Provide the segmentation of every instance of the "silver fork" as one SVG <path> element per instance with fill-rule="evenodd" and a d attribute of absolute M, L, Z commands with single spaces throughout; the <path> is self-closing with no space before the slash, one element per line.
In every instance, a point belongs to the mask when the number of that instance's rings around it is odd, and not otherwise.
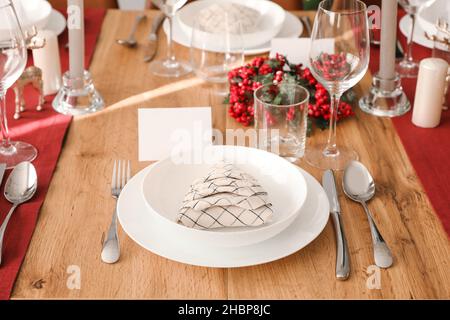
<path fill-rule="evenodd" d="M 111 264 L 115 263 L 119 260 L 120 256 L 120 248 L 117 230 L 117 201 L 116 203 L 116 207 L 113 214 L 112 221 L 109 228 L 108 232 L 107 237 L 104 242 L 102 251 L 101 256 L 103 262 Z M 112 177 L 111 190 L 112 197 L 117 200 L 121 192 L 126 184 L 130 179 L 131 175 L 131 166 L 130 161 L 123 161 L 119 160 L 114 162 L 113 173 Z"/>

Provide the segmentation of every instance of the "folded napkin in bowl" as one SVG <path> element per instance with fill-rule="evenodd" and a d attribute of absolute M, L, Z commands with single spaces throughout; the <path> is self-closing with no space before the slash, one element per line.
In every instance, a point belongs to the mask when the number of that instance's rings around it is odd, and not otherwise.
<path fill-rule="evenodd" d="M 206 177 L 194 181 L 184 199 L 182 208 L 180 209 L 177 222 L 191 228 L 198 229 L 210 229 L 228 227 L 240 227 L 245 226 L 252 227 L 259 226 L 271 221 L 273 213 L 272 208 L 272 204 L 269 202 L 267 193 L 252 176 L 239 170 L 231 164 L 221 163 L 216 165 Z"/>

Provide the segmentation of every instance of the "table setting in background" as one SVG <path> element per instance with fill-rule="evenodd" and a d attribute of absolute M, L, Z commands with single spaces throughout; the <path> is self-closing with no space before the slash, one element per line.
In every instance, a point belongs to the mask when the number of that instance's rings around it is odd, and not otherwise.
<path fill-rule="evenodd" d="M 67 12 L 58 12 L 45 0 L 0 0 L 0 27 L 0 86 L 3 90 L 2 144 L 0 148 L 0 178 L 5 172 L 4 196 L 0 201 L 0 299 L 18 298 L 297 299 L 325 298 L 388 299 L 450 298 L 450 279 L 448 275 L 450 220 L 447 210 L 450 172 L 444 164 L 449 158 L 449 116 L 448 112 L 450 7 L 442 0 L 383 0 L 380 9 L 358 0 L 322 1 L 316 11 L 287 11 L 273 1 L 205 0 L 152 0 L 158 10 L 133 11 L 89 9 L 83 0 L 67 0 Z M 83 280 L 71 288 L 67 279 L 74 273 Z"/>

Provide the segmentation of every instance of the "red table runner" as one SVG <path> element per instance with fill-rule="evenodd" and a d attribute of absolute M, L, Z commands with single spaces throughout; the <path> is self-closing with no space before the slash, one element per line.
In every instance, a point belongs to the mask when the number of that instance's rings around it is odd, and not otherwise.
<path fill-rule="evenodd" d="M 0 300 L 9 299 L 16 277 L 26 253 L 37 222 L 39 212 L 46 195 L 61 150 L 64 137 L 71 121 L 71 117 L 62 115 L 53 111 L 51 104 L 53 96 L 46 97 L 46 103 L 43 111 L 37 112 L 32 106 L 37 104 L 37 94 L 31 90 L 26 92 L 26 97 L 29 107 L 20 120 L 13 120 L 14 108 L 14 95 L 11 89 L 7 95 L 7 111 L 11 137 L 12 141 L 23 141 L 33 144 L 38 150 L 39 154 L 34 163 L 37 169 L 38 177 L 38 188 L 35 197 L 30 201 L 19 207 L 10 220 L 3 244 L 3 262 L 0 268 Z M 85 11 L 86 64 L 89 65 L 95 49 L 97 38 L 100 33 L 103 20 L 106 10 L 102 9 L 89 9 Z M 67 32 L 64 32 L 59 38 L 61 65 L 63 73 L 68 69 L 68 51 L 64 47 L 68 40 Z M 0 196 L 0 223 L 2 223 L 11 206 L 4 198 Z M 33 63 L 30 56 L 29 64 Z M 8 177 L 6 172 L 4 181 Z"/>
<path fill-rule="evenodd" d="M 426 192 L 448 235 L 450 236 L 450 122 L 450 111 L 443 111 L 441 123 L 439 127 L 431 129 L 426 129 L 417 127 L 411 123 L 412 111 L 401 117 L 394 118 L 393 123 L 412 164 L 417 174 L 421 181 Z M 413 106 L 414 102 L 417 79 L 403 79 L 402 83 L 404 90 Z M 413 55 L 418 60 L 424 59 L 432 56 L 432 50 L 416 44 L 414 44 Z M 379 70 L 379 48 L 371 47 L 371 63 L 370 68 L 373 74 Z M 398 30 L 399 39 L 406 51 L 406 37 Z M 399 13 L 399 21 L 406 14 L 401 10 Z"/>

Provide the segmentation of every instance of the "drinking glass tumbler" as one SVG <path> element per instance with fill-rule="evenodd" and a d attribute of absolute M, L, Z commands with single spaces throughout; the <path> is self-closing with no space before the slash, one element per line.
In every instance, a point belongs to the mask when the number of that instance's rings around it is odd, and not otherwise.
<path fill-rule="evenodd" d="M 228 81 L 228 72 L 245 64 L 244 47 L 244 42 L 242 36 L 242 29 L 240 24 L 234 24 L 234 29 L 228 22 L 228 16 L 225 12 L 225 20 L 223 24 L 224 28 L 221 32 L 211 33 L 206 30 L 198 21 L 195 21 L 192 31 L 190 54 L 190 63 L 196 75 L 207 82 L 217 85 L 218 89 L 215 93 L 224 96 L 229 94 Z"/>
<path fill-rule="evenodd" d="M 294 84 L 281 83 L 276 85 L 274 84 L 263 86 L 257 89 L 254 94 L 255 108 L 255 127 L 258 139 L 258 147 L 267 151 L 275 153 L 291 162 L 295 162 L 304 156 L 305 152 L 307 128 L 308 105 L 310 96 L 308 90 L 301 86 Z"/>

